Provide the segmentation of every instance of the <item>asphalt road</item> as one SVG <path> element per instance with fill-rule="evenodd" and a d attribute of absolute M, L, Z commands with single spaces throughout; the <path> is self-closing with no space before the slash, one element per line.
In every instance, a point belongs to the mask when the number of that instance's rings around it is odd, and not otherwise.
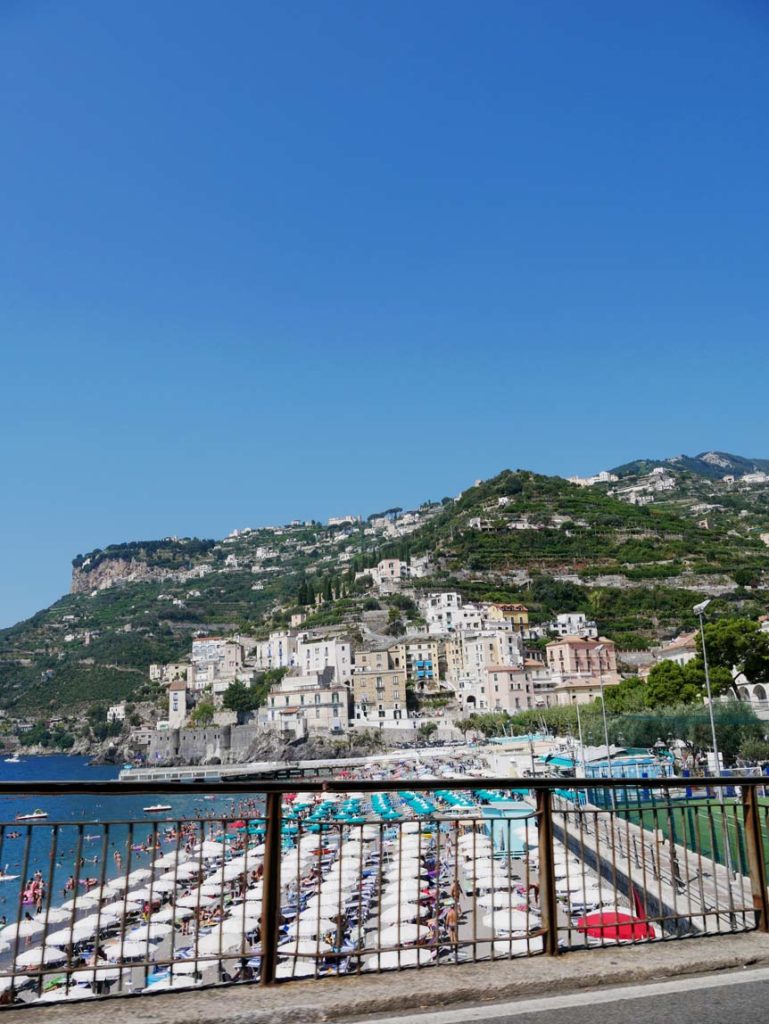
<path fill-rule="evenodd" d="M 707 976 L 693 976 L 659 983 L 584 991 L 571 994 L 480 1006 L 435 1010 L 399 1015 L 370 1017 L 354 1024 L 487 1024 L 668 1024 L 765 1024 L 769 1019 L 769 967 Z"/>

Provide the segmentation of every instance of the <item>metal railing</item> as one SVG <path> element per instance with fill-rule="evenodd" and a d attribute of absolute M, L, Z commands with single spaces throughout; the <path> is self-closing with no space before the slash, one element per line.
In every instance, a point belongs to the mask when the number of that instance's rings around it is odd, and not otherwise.
<path fill-rule="evenodd" d="M 432 779 L 223 782 L 192 785 L 173 783 L 0 783 L 0 815 L 5 798 L 47 798 L 50 817 L 0 822 L 0 909 L 6 921 L 0 932 L 0 1002 L 6 1006 L 249 981 L 271 984 L 297 977 L 343 976 L 408 967 L 425 968 L 629 943 L 769 929 L 766 865 L 769 805 L 761 778 L 628 780 L 482 779 Z M 171 814 L 173 806 L 156 805 L 151 819 L 126 816 L 106 820 L 56 818 L 57 798 L 102 799 L 141 795 L 178 801 L 196 795 L 239 800 L 224 813 L 197 807 L 191 815 Z"/>

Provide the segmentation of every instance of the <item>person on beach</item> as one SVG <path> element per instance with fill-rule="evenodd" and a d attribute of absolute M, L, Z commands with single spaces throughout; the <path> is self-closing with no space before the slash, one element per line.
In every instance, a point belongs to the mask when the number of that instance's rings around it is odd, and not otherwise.
<path fill-rule="evenodd" d="M 448 933 L 448 940 L 450 944 L 456 946 L 458 943 L 458 915 L 456 907 L 453 905 L 448 908 L 445 918 L 445 923 Z"/>

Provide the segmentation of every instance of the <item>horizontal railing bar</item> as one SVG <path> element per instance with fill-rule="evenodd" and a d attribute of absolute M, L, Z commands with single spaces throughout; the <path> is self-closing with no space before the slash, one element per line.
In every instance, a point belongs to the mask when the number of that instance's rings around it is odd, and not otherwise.
<path fill-rule="evenodd" d="M 752 787 L 769 786 L 769 776 L 736 776 L 732 777 L 664 777 L 651 779 L 525 778 L 498 777 L 463 779 L 429 778 L 393 780 L 346 779 L 290 780 L 254 780 L 250 781 L 212 780 L 196 782 L 176 781 L 141 782 L 108 780 L 99 782 L 77 781 L 0 782 L 0 796 L 36 795 L 47 796 L 83 794 L 124 796 L 153 794 L 228 793 L 358 792 L 362 793 L 412 791 L 499 789 L 553 790 L 618 789 L 640 790 L 742 786 Z"/>

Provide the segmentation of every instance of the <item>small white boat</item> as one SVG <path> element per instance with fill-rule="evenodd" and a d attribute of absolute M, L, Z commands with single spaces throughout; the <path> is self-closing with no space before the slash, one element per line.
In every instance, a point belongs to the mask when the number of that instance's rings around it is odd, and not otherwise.
<path fill-rule="evenodd" d="M 16 822 L 44 819 L 48 817 L 48 813 L 39 809 L 37 809 L 30 813 L 16 815 Z"/>
<path fill-rule="evenodd" d="M 17 880 L 20 876 L 18 875 L 8 874 L 0 872 L 0 882 L 10 881 Z"/>
<path fill-rule="evenodd" d="M 16 755 L 14 755 L 4 759 L 5 763 L 9 763 L 14 764 L 22 763 L 20 758 Z"/>
<path fill-rule="evenodd" d="M 157 804 L 149 806 L 143 808 L 144 812 L 149 813 L 158 813 L 168 811 L 172 809 L 171 805 L 167 804 Z"/>

